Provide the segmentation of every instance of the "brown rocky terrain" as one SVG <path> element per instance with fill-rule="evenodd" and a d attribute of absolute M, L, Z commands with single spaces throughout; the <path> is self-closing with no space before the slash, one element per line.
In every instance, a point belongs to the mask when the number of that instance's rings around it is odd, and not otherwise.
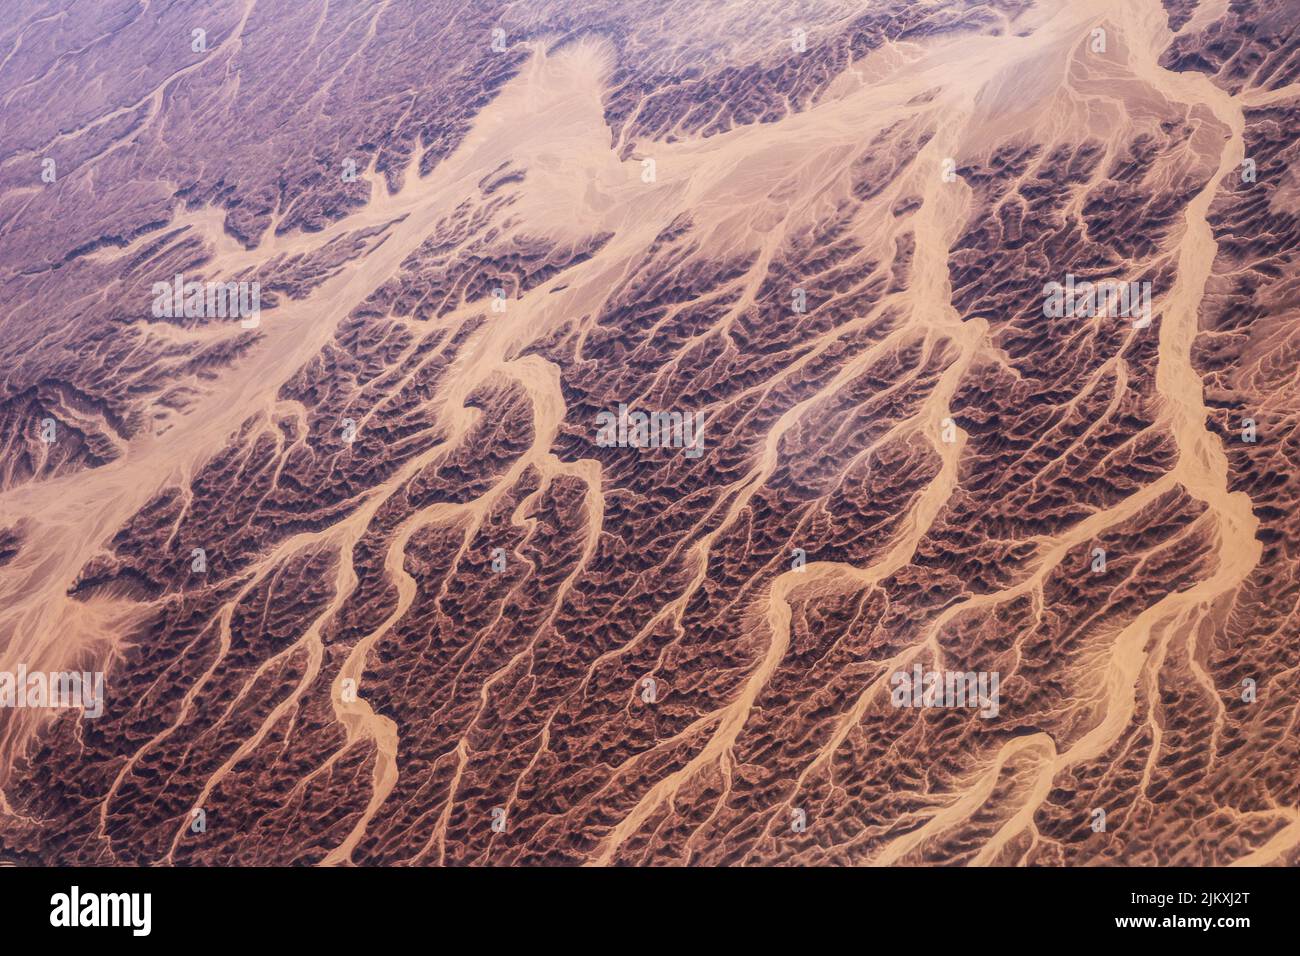
<path fill-rule="evenodd" d="M 1300 864 L 1300 740 L 1295 672 L 1300 665 L 1300 378 L 1300 12 L 1290 0 L 803 0 L 790 4 L 409 2 L 151 4 L 42 0 L 0 25 L 0 670 L 104 672 L 103 714 L 0 705 L 0 862 L 61 865 Z M 900 706 L 897 685 L 915 670 L 993 676 L 994 700 Z M 258 286 L 256 315 L 156 304 L 174 281 Z M 1132 282 L 1122 308 L 1049 308 L 1050 287 Z M 628 410 L 678 416 L 666 441 L 627 440 Z"/>

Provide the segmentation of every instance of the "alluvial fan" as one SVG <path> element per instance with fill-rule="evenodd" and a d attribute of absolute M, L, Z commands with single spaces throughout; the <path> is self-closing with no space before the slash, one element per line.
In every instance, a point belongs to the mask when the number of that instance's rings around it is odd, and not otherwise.
<path fill-rule="evenodd" d="M 57 864 L 1300 864 L 1300 522 L 1293 505 L 1300 488 L 1300 8 L 1291 0 L 798 0 L 794 3 L 618 0 L 97 3 L 26 3 L 0 24 L 0 861 Z"/>

